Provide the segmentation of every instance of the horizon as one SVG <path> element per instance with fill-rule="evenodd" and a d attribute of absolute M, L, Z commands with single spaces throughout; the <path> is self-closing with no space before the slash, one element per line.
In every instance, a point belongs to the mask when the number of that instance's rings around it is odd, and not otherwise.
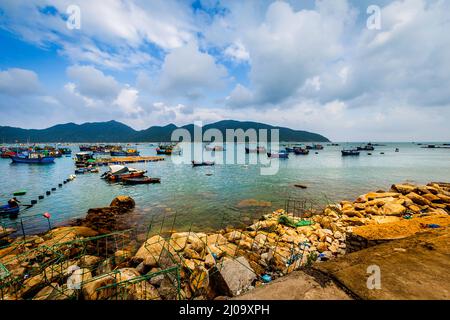
<path fill-rule="evenodd" d="M 450 66 L 447 58 L 450 54 L 450 41 L 442 25 L 448 23 L 449 2 L 420 0 L 376 1 L 249 1 L 244 3 L 223 1 L 184 1 L 144 2 L 137 0 L 125 2 L 111 1 L 108 5 L 81 0 L 77 6 L 80 12 L 79 25 L 73 25 L 68 2 L 64 0 L 48 1 L 7 1 L 1 4 L 0 40 L 2 45 L 0 64 L 0 125 L 29 129 L 41 129 L 64 123 L 104 122 L 112 119 L 138 130 L 171 122 L 178 127 L 198 121 L 212 123 L 229 119 L 262 123 L 320 134 L 333 141 L 444 141 L 450 136 L 447 122 L 450 117 Z M 379 10 L 379 21 L 373 20 L 375 9 Z"/>

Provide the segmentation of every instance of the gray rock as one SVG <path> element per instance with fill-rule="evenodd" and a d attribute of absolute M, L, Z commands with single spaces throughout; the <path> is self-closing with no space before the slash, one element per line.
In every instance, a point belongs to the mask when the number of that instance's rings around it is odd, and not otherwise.
<path fill-rule="evenodd" d="M 235 259 L 225 259 L 221 265 L 216 266 L 214 270 L 210 274 L 210 283 L 217 295 L 221 295 L 236 296 L 242 291 L 248 288 L 256 278 L 256 276 L 249 263 L 245 257 L 242 256 Z"/>

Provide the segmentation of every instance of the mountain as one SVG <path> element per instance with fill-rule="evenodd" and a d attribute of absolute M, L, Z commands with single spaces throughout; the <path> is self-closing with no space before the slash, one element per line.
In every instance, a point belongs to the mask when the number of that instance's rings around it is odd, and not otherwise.
<path fill-rule="evenodd" d="M 0 142 L 9 143 L 13 143 L 17 142 L 21 143 L 58 142 L 153 142 L 170 141 L 172 133 L 175 129 L 180 128 L 188 130 L 192 137 L 195 128 L 193 124 L 186 125 L 181 127 L 171 124 L 164 126 L 153 126 L 147 129 L 138 131 L 122 123 L 115 121 L 110 121 L 106 122 L 100 122 L 79 124 L 71 123 L 56 125 L 46 129 L 24 129 L 6 126 L 0 126 Z M 280 141 L 313 142 L 329 142 L 327 138 L 319 134 L 303 131 L 280 127 L 254 122 L 245 122 L 230 120 L 225 120 L 203 126 L 203 132 L 209 129 L 218 129 L 226 138 L 226 129 L 242 129 L 246 131 L 254 128 L 257 132 L 260 129 L 279 129 L 279 135 Z M 268 139 L 270 139 L 270 130 L 269 135 Z"/>

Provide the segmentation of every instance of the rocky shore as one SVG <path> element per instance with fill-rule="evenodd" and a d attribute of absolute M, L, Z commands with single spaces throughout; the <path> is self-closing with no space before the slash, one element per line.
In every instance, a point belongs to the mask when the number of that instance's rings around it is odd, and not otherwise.
<path fill-rule="evenodd" d="M 114 199 L 110 207 L 89 210 L 86 218 L 78 221 L 75 226 L 56 228 L 42 235 L 14 239 L 6 237 L 8 245 L 0 248 L 0 299 L 83 299 L 87 300 L 106 299 L 219 299 L 236 296 L 272 281 L 291 272 L 365 248 L 396 239 L 405 238 L 417 233 L 450 225 L 450 183 L 430 183 L 426 185 L 396 184 L 387 191 L 381 190 L 362 195 L 352 202 L 346 201 L 330 205 L 318 212 L 306 212 L 299 217 L 282 210 L 277 210 L 244 228 L 228 228 L 212 233 L 186 232 L 174 232 L 167 236 L 159 234 L 147 234 L 145 242 L 141 243 L 127 231 L 112 233 L 116 221 L 126 219 L 127 214 L 134 206 L 133 199 L 123 196 Z"/>

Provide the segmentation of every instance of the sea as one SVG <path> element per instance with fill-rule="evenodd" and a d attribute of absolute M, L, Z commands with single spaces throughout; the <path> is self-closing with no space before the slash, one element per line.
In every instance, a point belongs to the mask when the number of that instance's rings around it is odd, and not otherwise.
<path fill-rule="evenodd" d="M 54 164 L 44 165 L 12 164 L 10 159 L 0 159 L 0 203 L 5 204 L 15 191 L 25 189 L 27 194 L 17 197 L 23 204 L 30 204 L 32 200 L 38 200 L 37 204 L 29 208 L 22 207 L 20 214 L 16 217 L 1 216 L 0 225 L 16 228 L 18 235 L 43 232 L 52 227 L 70 223 L 75 219 L 84 218 L 89 208 L 108 206 L 114 197 L 121 195 L 131 196 L 136 201 L 136 208 L 130 216 L 130 227 L 146 230 L 162 227 L 177 230 L 211 231 L 228 226 L 246 224 L 266 213 L 297 203 L 303 207 L 322 207 L 329 203 L 342 200 L 351 200 L 369 191 L 388 190 L 393 183 L 427 183 L 433 181 L 450 182 L 450 149 L 428 149 L 417 143 L 381 143 L 372 151 L 361 151 L 360 156 L 342 157 L 341 149 L 364 145 L 358 141 L 334 146 L 324 143 L 324 150 L 311 150 L 308 155 L 289 154 L 289 159 L 271 159 L 278 162 L 278 172 L 272 175 L 261 175 L 261 164 L 217 164 L 213 166 L 194 167 L 190 164 L 177 164 L 167 155 L 164 161 L 129 164 L 132 168 L 148 170 L 148 176 L 161 178 L 161 184 L 139 185 L 125 185 L 107 182 L 99 177 L 108 167 L 100 167 L 100 173 L 78 174 L 76 179 L 67 183 L 63 183 L 75 170 L 73 155 L 80 150 L 77 144 L 63 145 L 72 149 L 72 156 L 57 158 Z M 143 156 L 155 156 L 157 144 L 140 143 L 127 145 L 131 148 L 137 148 Z M 51 215 L 49 220 L 42 215 L 47 211 Z M 298 188 L 299 183 L 307 188 Z M 38 196 L 45 196 L 40 201 Z"/>

